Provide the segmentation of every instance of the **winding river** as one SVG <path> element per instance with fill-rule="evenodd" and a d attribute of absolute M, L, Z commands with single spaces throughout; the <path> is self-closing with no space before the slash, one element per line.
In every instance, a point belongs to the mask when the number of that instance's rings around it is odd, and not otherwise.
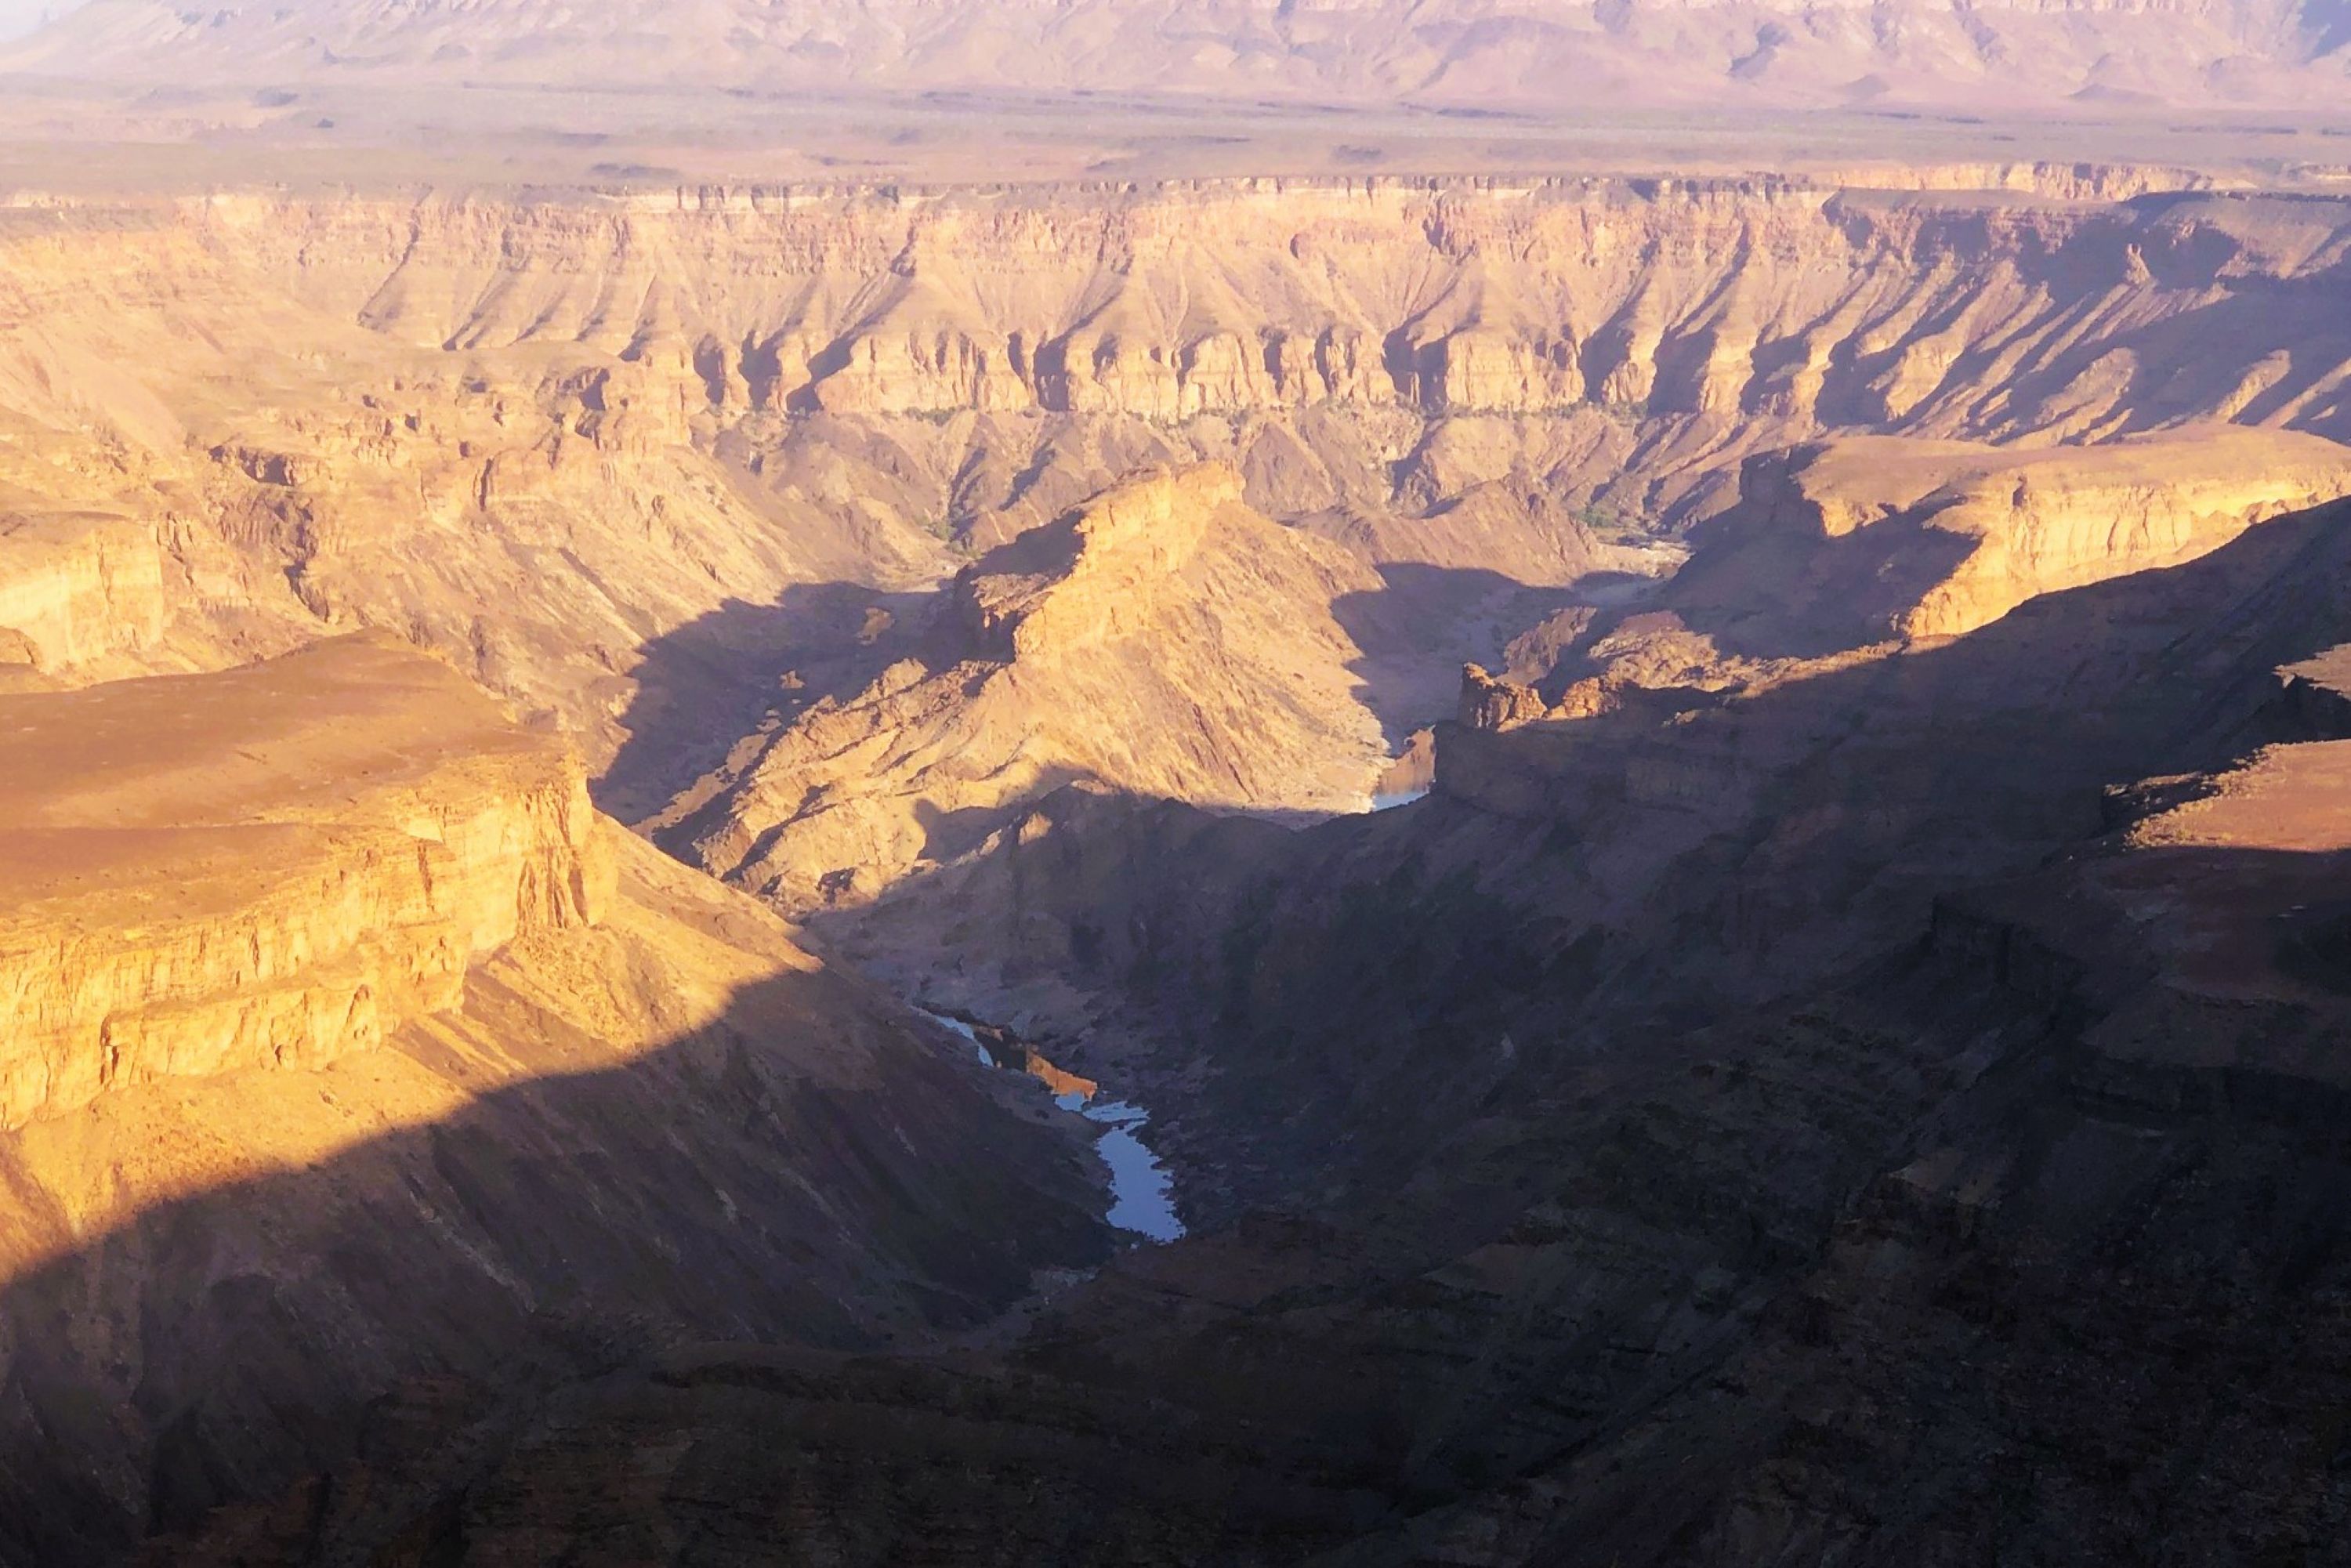
<path fill-rule="evenodd" d="M 1173 1175 L 1139 1134 L 1150 1119 L 1147 1110 L 1128 1101 L 1102 1099 L 1096 1094 L 1068 1092 L 1055 1096 L 1057 1104 L 1102 1127 L 1095 1147 L 1110 1171 L 1112 1204 L 1105 1218 L 1111 1225 L 1158 1244 L 1172 1241 L 1186 1234 L 1175 1205 Z M 984 1066 L 996 1070 L 1004 1067 L 970 1022 L 926 1010 L 926 1016 L 971 1042 Z"/>

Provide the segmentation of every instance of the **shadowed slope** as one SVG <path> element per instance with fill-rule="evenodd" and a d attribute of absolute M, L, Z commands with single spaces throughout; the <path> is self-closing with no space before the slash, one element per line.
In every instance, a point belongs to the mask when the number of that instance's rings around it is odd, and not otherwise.
<path fill-rule="evenodd" d="M 1082 1132 L 971 1067 L 955 1040 L 807 954 L 773 914 L 682 868 L 587 810 L 580 769 L 555 740 L 517 730 L 450 670 L 383 639 L 341 641 L 249 670 L 4 699 L 12 734 L 47 738 L 0 761 L 0 790 L 23 818 L 0 835 L 12 898 L 0 944 L 0 995 L 9 998 L 13 1128 L 0 1136 L 0 1549 L 14 1562 L 99 1562 L 217 1504 L 275 1496 L 297 1476 L 353 1451 L 371 1400 L 415 1378 L 455 1378 L 461 1416 L 688 1337 L 858 1346 L 979 1324 L 1029 1293 L 1039 1269 L 1095 1262 L 1107 1249 L 1096 1166 Z"/>
<path fill-rule="evenodd" d="M 2273 674 L 2351 633 L 2340 506 L 2270 522 L 2194 563 L 2046 597 L 1963 639 L 1669 719 L 1635 711 L 1441 746 L 1438 798 L 1381 819 L 1249 836 L 1173 808 L 1056 796 L 995 858 L 861 919 L 861 939 L 885 967 L 924 950 L 923 925 L 987 907 L 1014 916 L 958 927 L 967 988 L 1047 1000 L 1068 974 L 1168 1031 L 1120 1070 L 1148 1083 L 1171 1158 L 1224 1179 L 1188 1185 L 1200 1239 L 1125 1265 L 1031 1344 L 1039 1364 L 1185 1396 L 1220 1422 L 1298 1424 L 1426 1502 L 1455 1488 L 1476 1499 L 1366 1550 L 1372 1563 L 1813 1562 L 1830 1542 L 1855 1563 L 1974 1562 L 1993 1550 L 2084 1561 L 2165 1549 L 2191 1563 L 2254 1538 L 2322 1562 L 2346 1503 L 2335 1411 L 2351 1383 L 2336 1309 L 2344 1279 L 2340 923 L 2327 891 L 2343 869 L 2332 745 L 2292 747 L 2127 840 L 2104 836 L 2133 806 L 2107 788 L 2227 761 L 2255 742 L 2339 737 L 2339 718 Z"/>
<path fill-rule="evenodd" d="M 610 1497 L 627 1488 L 630 1551 L 655 1562 L 820 1548 L 860 1562 L 919 1549 L 967 1563 L 1090 1547 L 1112 1560 L 1268 1560 L 1369 1526 L 1332 1560 L 1469 1564 L 1814 1562 L 1825 1545 L 1859 1564 L 2223 1556 L 2243 1541 L 2322 1562 L 2346 1505 L 2338 1413 L 2351 1383 L 2337 1308 L 2346 1280 L 2340 988 L 2297 967 L 2340 944 L 2334 920 L 2282 922 L 2342 874 L 2332 741 L 2275 752 L 2242 778 L 2115 837 L 2102 788 L 2146 768 L 2215 765 L 2256 737 L 2308 739 L 2325 702 L 2272 675 L 2351 631 L 2340 507 L 2267 524 L 2192 564 L 2056 595 L 1942 647 L 1766 691 L 1698 721 L 1779 733 L 1786 751 L 1711 747 L 1770 775 L 1656 799 L 1591 789 L 1656 726 L 1622 712 L 1582 726 L 1593 759 L 1531 819 L 1450 798 L 1304 832 L 1065 791 L 963 884 L 998 914 L 954 949 L 1214 1014 L 1155 1091 L 1195 1170 L 1229 1178 L 1196 1238 L 1121 1259 L 991 1372 L 824 1365 L 711 1353 L 569 1395 L 449 1487 L 453 1561 L 513 1562 L 615 1539 Z M 1139 1411 L 1150 1434 L 1222 1434 L 1255 1485 L 1181 1465 L 1124 1423 Z M 1826 813 L 1855 830 L 1851 859 L 1780 843 Z M 942 1524 L 925 1542 L 852 1527 L 863 1510 Z M 1007 1490 L 1090 1511 L 1082 1531 L 1005 1507 Z M 1680 854 L 1633 834 L 1663 814 L 1694 820 Z M 1084 951 L 1046 954 L 1052 922 L 1100 921 Z M 1109 1435 L 1085 1460 L 1050 1461 L 1072 1424 Z M 903 934 L 925 913 L 919 885 L 884 908 Z M 675 1445 L 625 1472 L 655 1430 Z"/>

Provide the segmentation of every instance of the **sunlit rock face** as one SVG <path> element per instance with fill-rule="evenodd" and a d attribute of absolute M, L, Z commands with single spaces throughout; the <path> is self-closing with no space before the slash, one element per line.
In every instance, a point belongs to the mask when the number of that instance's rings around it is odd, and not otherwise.
<path fill-rule="evenodd" d="M 407 1020 L 456 1004 L 470 965 L 521 936 L 591 924 L 610 892 L 609 854 L 594 842 L 583 771 L 559 739 L 518 731 L 456 673 L 382 638 L 362 636 L 223 675 L 127 682 L 0 700 L 12 752 L 0 779 L 0 863 L 6 867 L 0 989 L 11 1019 L 0 1112 L 8 1125 L 72 1111 L 113 1087 L 271 1066 L 320 1068 L 350 1051 L 375 1047 Z"/>
<path fill-rule="evenodd" d="M 1790 529 L 1817 536 L 1823 559 L 1839 549 L 1895 559 L 1949 558 L 1940 580 L 1925 584 L 1915 603 L 1888 605 L 1886 631 L 1909 638 L 1959 635 L 1983 626 L 2035 596 L 2194 559 L 2268 519 L 2351 493 L 2351 448 L 2295 434 L 2229 427 L 2192 427 L 2098 446 L 2022 451 L 1878 438 L 1854 438 L 1791 454 L 1782 471 L 1755 478 L 1758 529 Z M 1902 536 L 1872 550 L 1855 532 L 1889 524 Z M 1700 573 L 1675 596 L 1696 598 Z"/>
<path fill-rule="evenodd" d="M 191 238 L 230 246 L 304 301 L 420 348 L 575 342 L 625 358 L 610 396 L 646 433 L 712 407 L 872 414 L 1061 410 L 1163 420 L 1337 402 L 1458 414 L 1554 413 L 1584 403 L 1649 412 L 1788 416 L 1983 433 L 2089 434 L 2112 425 L 2290 403 L 2342 359 L 2271 364 L 2288 319 L 2320 301 L 2277 298 L 2252 342 L 2145 330 L 2230 277 L 2315 276 L 2335 266 L 2335 204 L 2211 195 L 2147 208 L 2109 204 L 2095 182 L 2047 202 L 2030 169 L 2005 200 L 1997 171 L 1961 198 L 1769 181 L 1201 181 L 1118 191 L 687 191 L 521 204 L 489 197 L 285 202 L 225 197 L 183 212 Z M 2078 368 L 2025 398 L 1993 395 L 2054 355 Z"/>
<path fill-rule="evenodd" d="M 217 1502 L 273 1495 L 293 1476 L 351 1449 L 371 1401 L 410 1380 L 433 1380 L 451 1411 L 482 1411 L 558 1367 L 583 1373 L 675 1336 L 851 1345 L 982 1321 L 1026 1291 L 1035 1268 L 1090 1262 L 1105 1246 L 1100 1177 L 1083 1132 L 1035 1126 L 902 1008 L 810 957 L 774 914 L 669 861 L 593 810 L 576 753 L 549 730 L 526 728 L 455 670 L 392 637 L 365 632 L 231 671 L 0 695 L 0 1351 L 24 1393 L 0 1417 L 0 1552 L 36 1561 L 105 1561 L 152 1527 L 189 1524 Z"/>
<path fill-rule="evenodd" d="M 1755 458 L 1744 465 L 1740 502 L 1699 532 L 1692 558 L 1655 601 L 1649 622 L 1593 626 L 1581 642 L 1599 662 L 1637 679 L 1676 668 L 1664 651 L 1678 643 L 1719 670 L 1758 674 L 1770 662 L 1917 643 L 1974 632 L 2042 596 L 2198 559 L 2265 522 L 2351 494 L 2351 447 L 2300 433 L 2197 424 L 2088 445 L 2022 448 L 1879 436 L 1848 436 Z"/>
<path fill-rule="evenodd" d="M 331 630 L 381 625 L 432 642 L 494 690 L 564 716 L 596 767 L 622 747 L 643 645 L 736 601 L 766 606 L 794 584 L 934 582 L 978 550 L 1059 516 L 1138 465 L 1228 460 L 1242 472 L 1250 505 L 1281 521 L 1320 517 L 1379 557 L 1561 579 L 1591 563 L 1528 493 L 1648 524 L 1727 506 L 1740 455 L 1846 430 L 2006 442 L 2101 439 L 2212 416 L 2344 434 L 2337 203 L 2187 194 L 2158 207 L 2108 204 L 2095 187 L 2050 200 L 2027 179 L 2020 194 L 1870 193 L 1758 182 L 1246 182 L 1011 192 L 725 191 L 544 197 L 221 197 L 6 212 L 0 230 L 0 490 L 11 513 L 0 600 L 13 664 L 54 681 L 232 663 Z M 2261 319 L 2233 301 L 2260 281 Z"/>
<path fill-rule="evenodd" d="M 1380 580 L 1363 561 L 1327 541 L 1280 528 L 1244 506 L 1240 475 L 1226 465 L 1140 476 L 967 568 L 947 591 L 922 653 L 893 666 L 865 689 L 819 705 L 777 736 L 735 783 L 683 827 L 682 839 L 698 863 L 793 905 L 864 901 L 920 864 L 953 859 L 1007 830 L 1039 795 L 1072 781 L 1232 808 L 1347 809 L 1385 752 L 1378 723 L 1357 698 L 1347 669 L 1359 652 L 1333 612 L 1349 596 L 1376 593 Z"/>
<path fill-rule="evenodd" d="M 1860 434 L 1998 445 L 2096 445 L 2215 420 L 2346 435 L 2341 202 L 2189 192 L 2133 203 L 2145 173 L 2070 167 L 1938 172 L 1968 191 L 1856 190 L 1796 181 L 1238 181 L 998 190 L 705 189 L 543 194 L 253 194 L 5 208 L 0 224 L 0 683 L 19 688 L 227 666 L 339 632 L 380 628 L 437 650 L 480 685 L 568 731 L 610 805 L 637 821 L 824 695 L 800 666 L 810 601 L 865 596 L 850 616 L 925 591 L 1143 468 L 1229 465 L 1249 508 L 1377 570 L 1396 606 L 1386 643 L 1419 661 L 1377 714 L 1389 743 L 1447 713 L 1465 658 L 1500 667 L 1499 652 L 1447 644 L 1479 572 L 1544 589 L 1624 569 L 1623 540 L 1689 527 L 1736 505 L 1744 458 Z M 1945 601 L 1910 604 L 1916 635 L 1946 634 L 2103 559 L 2171 559 L 2231 517 L 2324 486 L 2146 502 L 2141 541 L 2118 553 L 2082 531 L 2105 491 L 2064 513 L 2049 471 L 2031 516 L 1945 508 L 1935 549 L 1981 540 Z M 1327 810 L 1371 778 L 1270 782 L 1293 757 L 1239 751 L 1245 786 L 1192 769 L 1177 798 Z M 1306 685 L 1322 691 L 1374 650 L 1322 639 Z M 1398 632 L 1437 576 L 1463 591 Z"/>

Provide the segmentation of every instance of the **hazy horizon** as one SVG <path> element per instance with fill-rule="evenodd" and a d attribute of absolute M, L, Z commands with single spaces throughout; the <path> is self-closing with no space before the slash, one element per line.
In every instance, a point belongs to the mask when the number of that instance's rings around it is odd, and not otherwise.
<path fill-rule="evenodd" d="M 76 8 L 85 0 L 0 0 L 0 40 L 11 39 L 32 32 L 47 21 Z"/>

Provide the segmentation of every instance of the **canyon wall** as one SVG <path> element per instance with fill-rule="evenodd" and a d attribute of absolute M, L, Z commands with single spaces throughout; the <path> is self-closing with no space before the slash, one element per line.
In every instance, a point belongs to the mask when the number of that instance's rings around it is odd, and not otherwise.
<path fill-rule="evenodd" d="M 1627 563 L 1612 550 L 1732 507 L 1744 457 L 1855 431 L 2022 446 L 2097 443 L 2213 420 L 2344 435 L 2351 343 L 2337 304 L 2350 229 L 2338 201 L 2182 192 L 2098 200 L 2095 170 L 2036 174 L 2023 192 L 1839 191 L 1791 181 L 1243 182 L 948 191 L 840 187 L 492 197 L 240 194 L 110 207 L 21 198 L 0 217 L 0 500 L 14 540 L 0 571 L 11 681 L 68 685 L 112 674 L 217 668 L 334 632 L 377 627 L 441 651 L 483 685 L 570 732 L 615 806 L 642 821 L 816 701 L 802 633 L 831 613 L 881 612 L 1143 467 L 1230 464 L 1257 512 L 1332 542 L 1379 576 L 1394 601 L 1379 656 L 1355 627 L 1315 679 L 1372 657 L 1378 720 L 1401 733 L 1444 714 L 1462 660 L 1498 664 L 1515 625 L 1457 646 L 1490 589 L 1562 588 Z M 1177 785 L 1179 798 L 1322 809 L 1332 789 L 1229 790 L 1203 769 Z"/>
<path fill-rule="evenodd" d="M 1674 643 L 1712 663 L 1711 680 L 1774 678 L 1771 661 L 1831 656 L 1868 646 L 1968 634 L 2040 596 L 2198 559 L 2261 523 L 2351 494 L 2351 448 L 2311 434 L 2231 426 L 2189 426 L 2092 445 L 2016 450 L 1970 443 L 1854 435 L 1750 460 L 1741 473 L 1741 501 L 1698 531 L 1692 558 L 1650 607 L 1647 624 L 1594 622 L 1583 641 L 1612 672 L 1652 685 L 1660 669 L 1688 676 L 1655 653 Z"/>
<path fill-rule="evenodd" d="M 592 923 L 605 899 L 611 868 L 593 842 L 584 773 L 558 738 L 520 734 L 456 673 L 378 637 L 338 642 L 225 675 L 120 682 L 74 692 L 0 697 L 15 755 L 0 783 L 7 913 L 0 924 L 0 1000 L 13 1022 L 0 1074 L 0 1125 L 70 1113 L 117 1086 L 261 1067 L 319 1068 L 351 1051 L 374 1049 L 406 1021 L 457 1004 L 470 967 L 523 935 Z"/>
<path fill-rule="evenodd" d="M 191 1526 L 220 1504 L 276 1497 L 298 1475 L 353 1455 L 391 1399 L 464 1425 L 553 1377 L 590 1376 L 679 1338 L 855 1346 L 982 1322 L 1029 1291 L 1034 1270 L 1096 1262 L 1106 1246 L 1098 1167 L 1081 1132 L 1046 1125 L 935 1027 L 810 956 L 772 912 L 670 861 L 591 810 L 580 762 L 559 736 L 519 727 L 456 671 L 382 633 L 366 633 L 226 672 L 0 695 L 0 1364 L 16 1393 L 0 1413 L 0 1557 L 37 1562 L 118 1560 L 152 1530 Z"/>
<path fill-rule="evenodd" d="M 7 660 L 27 669 L 95 667 L 115 654 L 137 656 L 160 641 L 168 612 L 162 554 L 152 534 L 123 519 L 59 522 L 24 521 L 0 537 L 0 627 L 15 633 L 16 654 Z"/>
<path fill-rule="evenodd" d="M 560 341 L 693 369 L 689 407 L 933 414 L 1035 408 L 1155 418 L 1366 402 L 1449 414 L 1545 413 L 1576 405 L 1866 424 L 1989 437 L 2084 435 L 2196 414 L 2306 422 L 2335 414 L 2351 340 L 2323 311 L 2326 281 L 2343 262 L 2344 213 L 2332 200 L 2192 194 L 2131 204 L 1855 191 L 1801 183 L 1603 180 L 1318 183 L 1265 180 L 1088 191 L 687 190 L 514 205 L 475 201 L 287 203 L 220 197 L 173 217 L 322 309 L 418 346 L 476 349 Z M 2227 335 L 2245 287 L 2261 287 L 2263 327 L 2246 340 Z"/>

